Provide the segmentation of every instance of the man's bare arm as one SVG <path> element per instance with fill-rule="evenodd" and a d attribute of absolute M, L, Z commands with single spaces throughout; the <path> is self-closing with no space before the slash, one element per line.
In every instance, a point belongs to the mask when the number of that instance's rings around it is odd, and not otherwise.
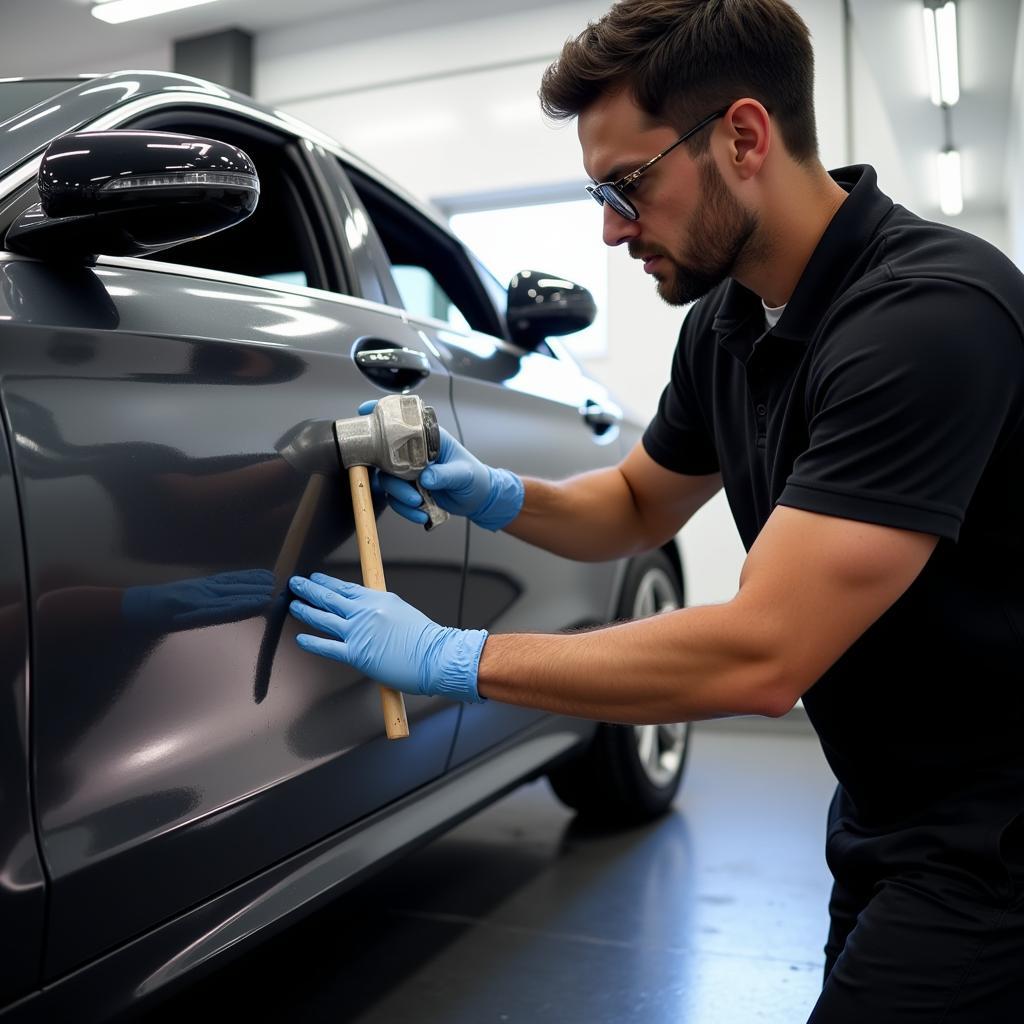
<path fill-rule="evenodd" d="M 774 511 L 744 562 L 738 595 L 726 604 L 685 609 L 585 633 L 562 635 L 491 635 L 485 643 L 479 665 L 478 688 L 483 697 L 580 717 L 623 723 L 677 722 L 741 714 L 781 715 L 905 592 L 926 564 L 938 540 L 934 536 L 780 507 Z"/>
<path fill-rule="evenodd" d="M 504 529 L 511 535 L 556 554 L 581 561 L 597 561 L 625 557 L 665 544 L 721 486 L 721 475 L 688 476 L 669 471 L 657 464 L 638 443 L 619 466 L 592 471 L 556 483 L 524 477 L 525 501 L 518 517 Z"/>

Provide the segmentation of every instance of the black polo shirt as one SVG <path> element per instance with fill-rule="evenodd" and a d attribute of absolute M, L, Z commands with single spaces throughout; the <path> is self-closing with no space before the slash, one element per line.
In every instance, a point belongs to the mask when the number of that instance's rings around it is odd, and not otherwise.
<path fill-rule="evenodd" d="M 908 592 L 859 639 L 803 698 L 851 813 L 862 823 L 989 815 L 1024 809 L 1024 278 L 999 251 L 974 236 L 918 218 L 880 193 L 873 169 L 861 165 L 832 173 L 850 194 L 826 229 L 776 327 L 768 331 L 760 298 L 730 279 L 701 300 L 684 320 L 668 386 L 642 443 L 658 464 L 682 474 L 720 473 L 743 543 L 749 549 L 776 504 L 936 535 L 941 538 L 932 558 Z"/>

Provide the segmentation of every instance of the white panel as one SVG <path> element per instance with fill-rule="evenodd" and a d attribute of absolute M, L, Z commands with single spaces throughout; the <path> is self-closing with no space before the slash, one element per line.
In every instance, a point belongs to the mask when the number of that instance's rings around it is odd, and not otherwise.
<path fill-rule="evenodd" d="M 843 44 L 843 19 L 842 0 L 796 0 L 793 4 L 807 25 L 811 35 L 815 56 L 815 107 L 820 156 L 825 167 L 838 167 L 850 163 L 846 140 L 847 135 Z"/>
<path fill-rule="evenodd" d="M 1013 76 L 1012 101 L 1009 134 L 1008 157 L 1005 179 L 1008 198 L 1008 227 L 1007 252 L 1014 260 L 1024 270 L 1024 15 L 1020 16 L 1016 38 L 1016 58 Z"/>
<path fill-rule="evenodd" d="M 856 108 L 853 119 L 853 162 L 870 164 L 876 169 L 880 188 L 895 201 L 914 209 L 919 205 L 918 201 L 927 187 L 921 179 L 928 174 L 926 154 L 918 153 L 919 165 L 915 164 L 916 185 L 912 184 L 908 173 L 906 153 L 900 147 L 887 110 L 864 52 L 864 43 L 860 35 L 855 33 L 851 45 L 854 94 L 856 98 Z"/>

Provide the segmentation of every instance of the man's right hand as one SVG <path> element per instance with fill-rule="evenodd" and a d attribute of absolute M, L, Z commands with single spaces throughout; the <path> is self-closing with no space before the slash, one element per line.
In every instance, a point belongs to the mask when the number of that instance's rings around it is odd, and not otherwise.
<path fill-rule="evenodd" d="M 420 473 L 419 482 L 429 492 L 440 507 L 452 514 L 464 516 L 479 526 L 494 531 L 504 528 L 518 515 L 523 503 L 524 487 L 520 478 L 510 470 L 488 467 L 474 456 L 442 427 L 439 458 Z M 426 521 L 427 515 L 421 508 L 422 498 L 411 483 L 378 471 L 376 475 L 393 509 L 409 521 L 420 524 Z M 376 403 L 371 401 L 359 405 L 359 414 L 368 414 Z"/>

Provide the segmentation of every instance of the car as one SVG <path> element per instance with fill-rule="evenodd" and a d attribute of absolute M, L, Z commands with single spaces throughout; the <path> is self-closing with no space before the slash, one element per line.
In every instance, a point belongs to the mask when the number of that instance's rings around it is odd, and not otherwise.
<path fill-rule="evenodd" d="M 410 737 L 393 741 L 385 736 L 377 687 L 351 669 L 302 652 L 287 607 L 287 576 L 315 571 L 360 580 L 350 495 L 331 440 L 331 425 L 370 398 L 413 393 L 481 460 L 546 479 L 617 464 L 643 427 L 575 363 L 560 340 L 595 316 L 589 292 L 553 274 L 524 270 L 502 288 L 435 213 L 319 131 L 230 90 L 178 74 L 130 71 L 62 80 L 0 82 L 0 383 L 4 436 L 0 465 L 3 673 L 0 690 L 0 916 L 4 920 L 0 1020 L 103 1020 L 144 1007 L 331 899 L 398 855 L 430 839 L 525 781 L 548 775 L 557 796 L 587 815 L 628 823 L 664 813 L 677 791 L 688 747 L 688 727 L 600 724 L 492 702 L 466 706 L 442 699 L 407 697 Z M 456 519 L 428 532 L 391 513 L 378 495 L 375 505 L 387 586 L 440 623 L 502 632 L 575 630 L 680 607 L 685 596 L 677 545 L 612 562 L 572 562 Z M 313 463 L 295 439 L 321 436 Z"/>

